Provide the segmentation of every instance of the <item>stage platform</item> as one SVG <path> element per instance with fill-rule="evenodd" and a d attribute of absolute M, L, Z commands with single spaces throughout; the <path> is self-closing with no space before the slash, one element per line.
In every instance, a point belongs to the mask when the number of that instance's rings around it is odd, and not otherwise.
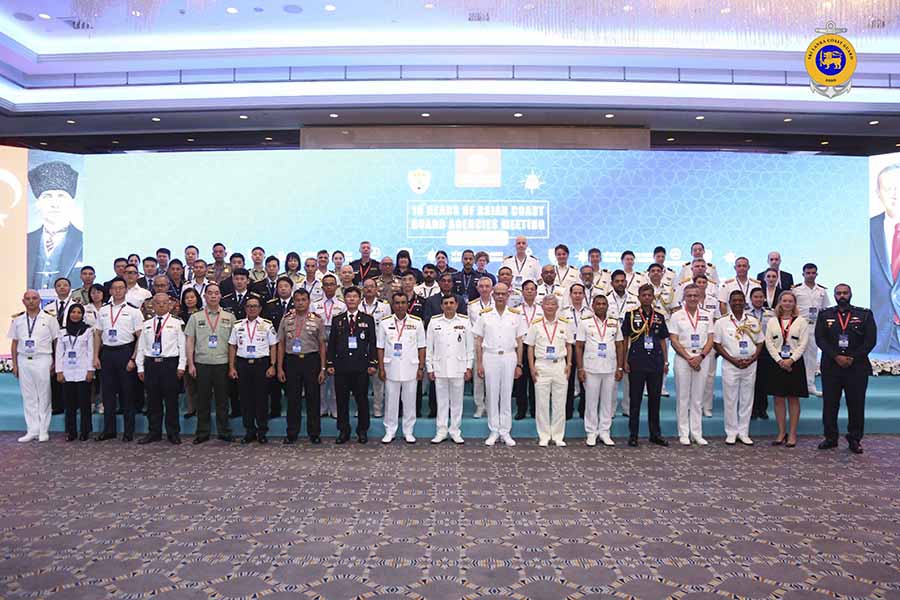
<path fill-rule="evenodd" d="M 866 433 L 900 434 L 900 377 L 871 377 L 868 390 L 866 410 Z M 0 379 L 0 431 L 24 431 L 25 425 L 17 380 L 10 374 L 1 374 Z M 798 431 L 802 435 L 822 435 L 821 413 L 822 398 L 812 397 L 801 400 L 801 418 Z M 488 436 L 487 418 L 473 419 L 474 403 L 467 385 L 462 432 L 464 437 L 479 439 Z M 704 436 L 711 438 L 724 437 L 723 408 L 721 381 L 717 376 L 715 392 L 713 416 L 703 420 Z M 661 426 L 664 436 L 676 437 L 677 429 L 675 411 L 674 379 L 670 376 L 666 385 L 672 396 L 662 399 Z M 772 402 L 770 397 L 769 420 L 751 421 L 750 436 L 772 436 L 777 433 Z M 536 438 L 534 419 L 513 420 L 513 438 Z M 415 436 L 423 441 L 429 440 L 435 433 L 434 419 L 421 418 L 416 421 Z M 628 438 L 628 419 L 617 412 L 611 432 L 613 438 Z M 567 422 L 566 438 L 585 438 L 583 420 L 575 418 Z M 322 417 L 322 437 L 333 437 L 337 435 L 336 422 L 333 418 Z M 271 419 L 269 436 L 278 437 L 285 435 L 286 419 Z M 372 417 L 369 432 L 370 439 L 380 438 L 384 432 L 382 419 Z M 182 435 L 193 435 L 196 425 L 196 418 L 186 419 L 181 416 Z M 64 415 L 55 415 L 52 420 L 51 431 L 64 432 Z M 142 433 L 147 431 L 147 418 L 139 414 L 136 421 L 136 432 Z M 846 409 L 842 406 L 838 423 L 843 433 L 846 427 Z M 244 433 L 240 419 L 232 419 L 232 427 L 236 435 Z M 94 414 L 94 432 L 102 430 L 102 415 Z M 647 436 L 646 414 L 641 418 L 641 437 Z M 301 436 L 305 436 L 305 415 L 301 427 Z M 184 397 L 182 396 L 182 416 L 184 413 Z M 118 432 L 122 432 L 120 416 Z"/>

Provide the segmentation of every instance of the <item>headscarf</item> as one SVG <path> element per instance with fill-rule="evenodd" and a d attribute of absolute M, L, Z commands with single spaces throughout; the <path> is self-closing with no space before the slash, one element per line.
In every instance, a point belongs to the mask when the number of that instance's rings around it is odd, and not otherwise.
<path fill-rule="evenodd" d="M 89 327 L 84 320 L 85 308 L 81 305 L 73 302 L 67 309 L 65 330 L 68 335 L 76 337 L 87 331 Z M 80 309 L 82 313 L 82 319 L 77 322 L 72 322 L 71 318 L 70 318 L 72 310 L 76 308 Z"/>

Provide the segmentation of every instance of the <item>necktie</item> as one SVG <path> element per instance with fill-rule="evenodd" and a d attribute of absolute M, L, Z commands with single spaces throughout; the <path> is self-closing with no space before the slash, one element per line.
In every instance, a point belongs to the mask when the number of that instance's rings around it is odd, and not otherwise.
<path fill-rule="evenodd" d="M 900 222 L 894 226 L 894 233 L 892 242 L 891 265 L 893 279 L 896 280 L 900 271 Z"/>
<path fill-rule="evenodd" d="M 268 285 L 269 287 L 269 296 L 274 295 L 275 287 L 275 283 L 274 283 L 270 281 Z"/>
<path fill-rule="evenodd" d="M 238 294 L 237 296 L 237 300 L 238 304 L 242 304 L 243 300 L 243 294 Z"/>
<path fill-rule="evenodd" d="M 287 304 L 286 301 L 282 300 L 281 304 L 282 306 L 282 312 L 283 314 L 286 313 L 287 308 Z"/>
<path fill-rule="evenodd" d="M 155 331 L 155 341 L 160 343 L 162 332 L 162 316 L 158 316 Z"/>
<path fill-rule="evenodd" d="M 65 315 L 65 302 L 59 300 L 59 305 L 58 310 L 57 319 L 60 325 L 62 325 Z"/>

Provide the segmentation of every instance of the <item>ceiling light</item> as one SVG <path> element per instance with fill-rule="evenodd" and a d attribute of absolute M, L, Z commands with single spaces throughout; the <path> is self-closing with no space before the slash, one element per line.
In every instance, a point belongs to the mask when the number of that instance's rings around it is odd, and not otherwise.
<path fill-rule="evenodd" d="M 627 4 L 623 6 L 622 9 L 624 12 L 630 12 L 633 10 L 633 6 L 629 4 Z"/>
<path fill-rule="evenodd" d="M 872 120 L 867 123 L 871 126 L 873 126 L 878 125 L 880 121 L 876 120 Z"/>
<path fill-rule="evenodd" d="M 42 141 L 38 143 L 40 144 L 39 145 L 43 146 L 47 146 L 47 142 L 43 141 Z M 900 145 L 899 143 L 898 145 Z"/>
<path fill-rule="evenodd" d="M 234 15 L 239 13 L 239 9 L 235 7 L 228 7 L 225 9 L 226 13 Z"/>
<path fill-rule="evenodd" d="M 264 140 L 268 142 L 273 141 L 273 138 L 271 137 L 265 137 Z"/>
<path fill-rule="evenodd" d="M 67 121 L 66 119 L 66 123 L 71 125 L 76 123 L 76 121 L 72 119 L 68 119 Z"/>
<path fill-rule="evenodd" d="M 189 142 L 194 142 L 195 140 L 195 138 L 187 138 L 186 141 Z"/>
<path fill-rule="evenodd" d="M 829 145 L 829 141 L 825 140 L 822 140 L 820 143 L 820 145 Z"/>
<path fill-rule="evenodd" d="M 429 118 L 431 115 L 430 113 L 424 112 L 422 114 L 421 112 L 421 117 L 425 118 Z"/>
<path fill-rule="evenodd" d="M 161 120 L 161 118 L 157 117 L 153 117 L 152 116 L 151 121 L 156 122 L 160 122 Z"/>
<path fill-rule="evenodd" d="M 434 4 L 430 2 L 424 4 L 424 8 L 427 9 L 432 9 L 434 8 Z"/>
<path fill-rule="evenodd" d="M 249 116 L 247 115 L 239 115 L 239 119 L 244 120 L 250 119 L 249 118 Z"/>
<path fill-rule="evenodd" d="M 603 116 L 608 119 L 614 118 L 615 115 L 612 113 L 608 113 Z"/>
<path fill-rule="evenodd" d="M 676 138 L 672 137 L 670 137 L 665 139 L 667 140 L 665 141 L 670 142 L 674 142 Z"/>
<path fill-rule="evenodd" d="M 788 123 L 792 122 L 793 120 L 792 118 L 788 117 L 783 119 L 783 122 Z"/>
<path fill-rule="evenodd" d="M 900 147 L 900 143 L 896 143 L 895 146 L 896 147 Z"/>
<path fill-rule="evenodd" d="M 116 145 L 120 143 L 118 140 L 112 140 L 112 144 Z"/>
<path fill-rule="evenodd" d="M 730 14 L 731 12 L 731 8 L 729 7 L 722 7 L 724 8 L 720 9 L 720 14 L 725 15 Z"/>
<path fill-rule="evenodd" d="M 49 14 L 45 13 L 40 13 L 39 12 L 38 17 L 45 20 L 49 20 L 52 18 Z"/>
<path fill-rule="evenodd" d="M 524 11 L 525 10 L 532 10 L 535 8 L 535 4 L 533 3 L 528 3 L 523 6 Z"/>
<path fill-rule="evenodd" d="M 142 16 L 142 12 L 138 10 L 132 10 L 131 13 L 131 15 L 135 17 L 139 17 Z"/>
<path fill-rule="evenodd" d="M 751 143 L 753 140 L 749 138 L 744 140 L 745 143 Z"/>
<path fill-rule="evenodd" d="M 695 118 L 695 120 L 701 121 L 705 119 L 705 116 L 701 115 L 697 115 Z"/>
<path fill-rule="evenodd" d="M 324 10 L 328 12 L 333 12 L 337 10 L 337 7 L 333 4 L 325 4 L 324 6 Z"/>
<path fill-rule="evenodd" d="M 335 113 L 330 113 L 328 116 L 333 119 L 335 119 L 339 117 L 339 114 Z"/>
<path fill-rule="evenodd" d="M 521 118 L 524 116 L 523 113 L 519 112 L 517 112 L 513 114 L 514 119 L 515 118 Z"/>
<path fill-rule="evenodd" d="M 345 135 L 349 135 L 350 133 L 351 132 L 347 130 L 343 130 L 342 129 L 341 134 Z"/>

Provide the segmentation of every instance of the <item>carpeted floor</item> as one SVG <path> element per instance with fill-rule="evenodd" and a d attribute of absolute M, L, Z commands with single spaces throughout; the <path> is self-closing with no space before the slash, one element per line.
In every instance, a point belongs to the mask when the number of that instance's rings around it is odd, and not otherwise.
<path fill-rule="evenodd" d="M 900 598 L 900 436 L 869 436 L 863 456 L 814 449 L 819 438 L 803 438 L 795 449 L 773 448 L 763 439 L 755 447 L 659 448 L 588 448 L 579 443 L 565 448 L 540 448 L 529 439 L 512 448 L 487 448 L 473 438 L 464 446 L 349 444 L 243 446 L 212 442 L 199 447 L 62 441 L 58 436 L 48 443 L 17 444 L 12 433 L 0 435 L 0 598 L 268 598 L 534 598 L 780 598 L 785 600 L 835 597 Z"/>

